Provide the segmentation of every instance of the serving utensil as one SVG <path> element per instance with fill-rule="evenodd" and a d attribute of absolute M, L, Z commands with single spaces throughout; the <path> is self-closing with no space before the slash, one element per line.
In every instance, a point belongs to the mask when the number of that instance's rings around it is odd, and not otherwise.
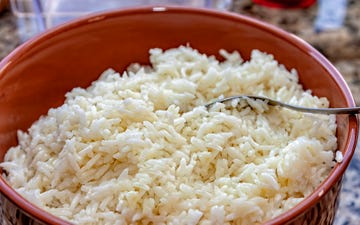
<path fill-rule="evenodd" d="M 216 103 L 222 103 L 231 101 L 236 99 L 253 100 L 261 100 L 263 101 L 267 104 L 273 106 L 278 106 L 287 108 L 293 110 L 303 112 L 321 114 L 359 114 L 360 112 L 360 107 L 337 108 L 314 108 L 299 106 L 292 105 L 266 97 L 261 96 L 247 95 L 235 95 L 237 96 L 226 97 L 228 98 L 218 99 L 213 101 L 205 105 L 205 107 L 209 109 L 210 107 Z"/>

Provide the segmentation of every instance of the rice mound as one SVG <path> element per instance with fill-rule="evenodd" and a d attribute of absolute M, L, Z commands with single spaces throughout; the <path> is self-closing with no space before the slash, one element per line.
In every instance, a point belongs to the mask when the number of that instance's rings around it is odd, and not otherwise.
<path fill-rule="evenodd" d="M 122 75 L 112 70 L 106 71 L 86 89 L 76 88 L 66 94 L 66 101 L 61 107 L 51 109 L 30 127 L 27 132 L 18 131 L 19 145 L 10 149 L 1 165 L 5 172 L 3 176 L 25 198 L 47 211 L 74 224 L 230 224 L 253 225 L 266 221 L 293 207 L 307 196 L 325 179 L 336 162 L 335 157 L 337 142 L 335 134 L 336 126 L 335 116 L 306 114 L 267 105 L 260 101 L 233 101 L 228 104 L 217 103 L 209 110 L 202 106 L 212 100 L 233 95 L 248 94 L 265 96 L 297 105 L 323 108 L 330 106 L 327 99 L 313 96 L 298 83 L 298 77 L 295 68 L 289 71 L 275 60 L 273 56 L 256 50 L 252 51 L 250 60 L 244 61 L 238 52 L 219 51 L 225 60 L 219 61 L 213 56 L 207 56 L 188 46 L 165 50 L 150 49 L 150 65 L 133 64 Z"/>

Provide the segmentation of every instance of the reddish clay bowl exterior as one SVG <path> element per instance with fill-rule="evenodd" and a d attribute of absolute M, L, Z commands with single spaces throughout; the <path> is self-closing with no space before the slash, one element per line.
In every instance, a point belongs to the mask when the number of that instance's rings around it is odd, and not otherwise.
<path fill-rule="evenodd" d="M 312 89 L 314 94 L 328 97 L 332 107 L 349 107 L 355 105 L 348 87 L 341 75 L 319 52 L 300 39 L 275 27 L 244 16 L 202 9 L 191 9 L 171 7 L 146 7 L 108 12 L 89 16 L 51 30 L 29 41 L 18 48 L 0 63 L 0 160 L 2 160 L 8 148 L 17 144 L 15 131 L 19 129 L 25 130 L 41 115 L 46 113 L 49 108 L 61 105 L 66 92 L 77 86 L 86 87 L 106 69 L 111 67 L 119 71 L 123 70 L 132 62 L 148 63 L 148 48 L 159 47 L 165 49 L 189 43 L 193 47 L 205 53 L 219 57 L 218 50 L 222 48 L 229 50 L 238 50 L 247 60 L 251 50 L 256 48 L 274 55 L 277 60 L 288 68 L 297 68 L 300 77 L 300 81 L 306 89 Z M 342 178 L 355 150 L 358 132 L 358 121 L 356 116 L 337 116 L 338 128 L 337 133 L 340 149 L 344 156 L 343 162 L 335 167 L 329 176 L 317 190 L 293 209 L 264 224 L 331 224 L 334 218 Z M 69 224 L 37 208 L 17 194 L 1 177 L 0 181 L 1 201 L 1 224 Z"/>

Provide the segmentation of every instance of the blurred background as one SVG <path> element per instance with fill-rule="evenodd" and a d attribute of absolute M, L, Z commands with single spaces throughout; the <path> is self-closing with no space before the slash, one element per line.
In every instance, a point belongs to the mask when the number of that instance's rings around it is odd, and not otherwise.
<path fill-rule="evenodd" d="M 312 45 L 333 63 L 347 82 L 353 94 L 356 104 L 360 107 L 360 0 L 354 0 L 136 0 L 130 1 L 118 0 L 0 0 L 0 60 L 6 56 L 18 46 L 30 38 L 50 28 L 84 15 L 94 12 L 116 8 L 154 4 L 166 4 L 208 8 L 236 13 L 249 16 L 274 25 L 294 34 Z M 358 145 L 357 151 L 346 173 L 340 200 L 340 204 L 336 219 L 335 225 L 358 225 L 360 220 L 360 150 Z"/>

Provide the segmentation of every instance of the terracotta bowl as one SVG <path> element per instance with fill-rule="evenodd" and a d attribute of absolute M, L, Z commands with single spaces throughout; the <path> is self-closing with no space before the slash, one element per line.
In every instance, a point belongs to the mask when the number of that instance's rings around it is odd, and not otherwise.
<path fill-rule="evenodd" d="M 256 48 L 274 55 L 277 60 L 288 68 L 295 68 L 299 71 L 300 81 L 306 89 L 312 89 L 314 94 L 328 97 L 332 107 L 347 107 L 355 105 L 348 87 L 341 75 L 318 51 L 300 39 L 273 26 L 247 17 L 229 13 L 199 9 L 152 7 L 146 7 L 107 12 L 86 17 L 53 29 L 25 43 L 0 62 L 0 160 L 2 160 L 8 148 L 17 144 L 16 133 L 18 129 L 26 129 L 51 107 L 55 107 L 62 104 L 66 92 L 77 86 L 86 87 L 106 69 L 110 67 L 122 72 L 131 62 L 148 63 L 148 48 L 159 47 L 165 49 L 189 43 L 193 47 L 204 53 L 218 55 L 218 49 L 237 50 L 247 59 L 251 50 Z M 343 175 L 355 150 L 358 132 L 358 123 L 357 116 L 337 116 L 338 127 L 337 132 L 339 148 L 344 156 L 343 162 L 335 167 L 327 179 L 307 198 L 291 210 L 264 224 L 272 224 L 332 224 L 336 208 Z M 0 177 L 1 205 L 1 224 L 69 224 L 41 210 L 22 198 Z"/>

